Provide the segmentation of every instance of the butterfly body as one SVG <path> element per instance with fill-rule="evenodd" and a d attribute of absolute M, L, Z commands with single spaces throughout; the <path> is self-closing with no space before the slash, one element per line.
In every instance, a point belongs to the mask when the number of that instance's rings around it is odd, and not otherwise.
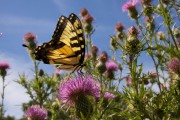
<path fill-rule="evenodd" d="M 36 48 L 34 53 L 35 55 L 35 59 L 38 60 L 42 61 L 47 64 L 54 64 L 58 69 L 71 70 L 77 70 L 81 68 L 82 68 L 84 59 L 85 51 L 85 42 L 82 25 L 79 19 L 75 14 L 71 13 L 68 18 L 64 16 L 62 16 L 60 17 L 53 35 L 52 38 L 52 40 L 47 43 L 42 44 L 44 45 L 39 46 Z"/>

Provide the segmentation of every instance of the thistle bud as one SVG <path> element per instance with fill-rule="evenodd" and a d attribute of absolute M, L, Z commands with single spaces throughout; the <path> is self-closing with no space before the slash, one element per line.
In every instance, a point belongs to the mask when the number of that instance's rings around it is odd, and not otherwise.
<path fill-rule="evenodd" d="M 176 28 L 173 30 L 173 36 L 174 34 L 175 38 L 180 38 L 180 29 Z"/>

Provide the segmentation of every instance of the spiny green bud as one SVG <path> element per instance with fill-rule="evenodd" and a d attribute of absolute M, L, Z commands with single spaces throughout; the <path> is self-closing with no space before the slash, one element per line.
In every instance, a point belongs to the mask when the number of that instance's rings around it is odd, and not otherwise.
<path fill-rule="evenodd" d="M 43 76 L 44 74 L 44 72 L 41 68 L 39 71 L 39 76 Z"/>
<path fill-rule="evenodd" d="M 98 73 L 103 74 L 106 70 L 106 66 L 104 62 L 100 61 L 96 64 L 96 71 L 97 69 Z"/>

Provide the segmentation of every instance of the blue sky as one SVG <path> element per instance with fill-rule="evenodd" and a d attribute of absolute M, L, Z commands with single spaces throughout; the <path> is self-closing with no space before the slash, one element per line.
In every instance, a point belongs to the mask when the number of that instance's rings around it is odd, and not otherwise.
<path fill-rule="evenodd" d="M 0 7 L 0 32 L 4 34 L 0 38 L 0 61 L 7 61 L 11 64 L 11 68 L 8 73 L 7 79 L 8 85 L 6 89 L 5 98 L 5 104 L 6 114 L 12 115 L 18 118 L 22 117 L 21 106 L 20 106 L 22 102 L 27 102 L 30 98 L 25 94 L 25 90 L 19 85 L 12 80 L 18 80 L 18 74 L 24 73 L 31 77 L 33 76 L 32 71 L 32 62 L 26 51 L 22 46 L 23 40 L 23 35 L 28 32 L 34 32 L 37 36 L 38 44 L 40 45 L 44 42 L 48 42 L 51 38 L 57 23 L 58 18 L 62 15 L 68 16 L 72 12 L 78 15 L 81 8 L 87 8 L 94 17 L 95 21 L 94 26 L 96 30 L 92 37 L 93 43 L 99 47 L 101 51 L 106 50 L 109 54 L 111 53 L 109 49 L 110 48 L 109 41 L 111 35 L 115 34 L 114 27 L 117 22 L 122 22 L 127 28 L 134 24 L 134 21 L 131 21 L 127 14 L 127 13 L 122 12 L 121 7 L 126 0 L 116 0 L 112 1 L 108 0 L 89 1 L 71 0 L 35 0 L 1 0 Z M 53 66 L 49 65 L 42 65 L 46 72 L 51 73 L 55 70 Z"/>

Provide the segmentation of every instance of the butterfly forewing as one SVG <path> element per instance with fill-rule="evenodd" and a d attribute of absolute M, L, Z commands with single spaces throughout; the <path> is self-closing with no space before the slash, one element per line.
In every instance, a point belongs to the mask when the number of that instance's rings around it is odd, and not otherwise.
<path fill-rule="evenodd" d="M 78 45 L 79 43 L 78 48 L 79 46 L 81 50 L 80 51 L 76 51 L 77 55 L 81 54 L 80 62 L 82 63 L 84 59 L 85 51 L 85 42 L 83 30 L 81 22 L 77 16 L 73 13 L 71 13 L 68 18 L 70 20 L 74 27 L 76 31 L 78 38 Z M 75 48 L 77 48 L 76 46 Z"/>
<path fill-rule="evenodd" d="M 61 16 L 58 22 L 51 41 L 47 43 L 45 43 L 41 46 L 38 46 L 35 50 L 35 58 L 44 62 L 44 63 L 51 64 L 55 64 L 58 69 L 70 70 L 74 70 L 73 71 L 80 68 L 82 63 L 83 64 L 85 48 L 84 50 L 85 45 L 83 44 L 85 44 L 82 26 L 80 21 L 76 15 L 72 13 L 67 19 L 65 16 Z"/>

